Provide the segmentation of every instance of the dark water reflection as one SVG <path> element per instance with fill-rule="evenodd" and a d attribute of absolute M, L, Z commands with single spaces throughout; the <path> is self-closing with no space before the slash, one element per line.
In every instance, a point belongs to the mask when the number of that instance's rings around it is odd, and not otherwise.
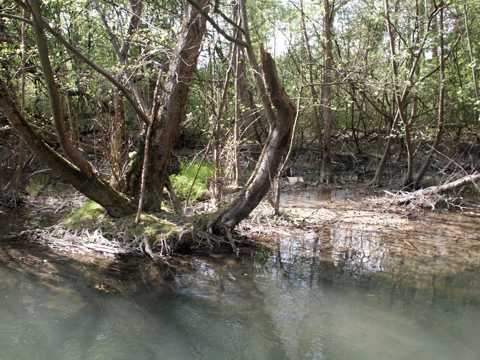
<path fill-rule="evenodd" d="M 0 245 L 0 359 L 312 359 L 480 359 L 480 277 L 478 223 L 451 215 L 437 216 L 416 223 L 400 233 L 357 224 L 335 223 L 319 230 L 278 237 L 273 248 L 250 252 L 240 258 L 225 256 L 180 258 L 175 271 L 150 262 L 84 263 L 52 254 L 45 247 L 26 248 L 11 242 Z"/>

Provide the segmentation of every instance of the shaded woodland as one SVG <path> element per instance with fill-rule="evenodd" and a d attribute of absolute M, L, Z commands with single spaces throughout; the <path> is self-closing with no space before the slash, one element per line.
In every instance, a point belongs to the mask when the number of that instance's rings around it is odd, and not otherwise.
<path fill-rule="evenodd" d="M 350 0 L 292 1 L 134 0 L 114 2 L 98 0 L 67 1 L 5 0 L 0 1 L 0 202 L 5 209 L 21 206 L 32 178 L 45 172 L 56 181 L 69 185 L 104 209 L 111 218 L 133 217 L 136 224 L 143 222 L 141 214 L 182 218 L 188 205 L 208 198 L 213 208 L 201 223 L 201 232 L 215 239 L 224 238 L 235 248 L 231 233 L 265 198 L 269 200 L 275 213 L 279 215 L 282 186 L 287 182 L 304 182 L 320 188 L 342 184 L 365 184 L 372 190 L 381 187 L 391 192 L 402 191 L 396 202 L 407 203 L 418 197 L 473 187 L 480 178 L 480 99 L 478 77 L 480 3 L 474 0 Z M 188 247 L 195 237 L 190 228 L 179 231 L 169 249 Z"/>

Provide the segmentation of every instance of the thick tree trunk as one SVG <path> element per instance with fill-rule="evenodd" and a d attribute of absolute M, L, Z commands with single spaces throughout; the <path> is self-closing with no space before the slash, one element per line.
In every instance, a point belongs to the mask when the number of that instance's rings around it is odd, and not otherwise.
<path fill-rule="evenodd" d="M 189 89 L 194 74 L 201 45 L 206 29 L 206 20 L 196 8 L 188 5 L 174 56 L 170 64 L 168 80 L 165 90 L 163 105 L 159 113 L 159 121 L 156 121 L 152 131 L 147 177 L 145 183 L 145 201 L 144 205 L 146 210 L 156 210 L 160 209 L 163 196 L 163 191 L 168 175 L 168 170 L 174 145 L 178 135 L 181 123 L 184 120 Z M 133 192 L 138 192 L 140 176 L 138 171 L 131 176 L 130 185 L 134 187 Z M 208 5 L 208 0 L 202 0 L 197 3 L 204 10 Z"/>
<path fill-rule="evenodd" d="M 69 183 L 86 196 L 103 206 L 112 217 L 121 217 L 135 212 L 135 207 L 131 200 L 113 189 L 105 182 L 96 176 L 89 176 L 82 171 L 55 151 L 39 136 L 34 131 L 25 119 L 8 93 L 7 86 L 4 82 L 0 82 L 0 109 L 6 116 L 11 126 L 15 129 L 25 142 L 40 159 L 47 163 L 50 168 L 60 175 L 65 182 Z"/>
<path fill-rule="evenodd" d="M 221 232 L 233 229 L 237 224 L 248 216 L 251 212 L 261 201 L 270 189 L 272 181 L 276 177 L 283 158 L 287 150 L 293 127 L 296 111 L 295 106 L 289 98 L 279 80 L 274 62 L 270 54 L 262 50 L 261 56 L 263 73 L 268 95 L 276 111 L 272 112 L 274 116 L 267 142 L 257 163 L 256 169 L 249 181 L 246 187 L 230 206 L 218 216 L 213 226 L 216 231 Z"/>

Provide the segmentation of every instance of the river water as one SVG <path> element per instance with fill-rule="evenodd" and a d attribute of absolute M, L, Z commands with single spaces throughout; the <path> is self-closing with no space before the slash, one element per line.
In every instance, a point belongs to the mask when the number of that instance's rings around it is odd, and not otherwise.
<path fill-rule="evenodd" d="M 248 251 L 242 256 L 182 257 L 177 260 L 175 269 L 145 261 L 106 262 L 89 260 L 82 261 L 69 259 L 41 247 L 2 241 L 0 248 L 0 360 L 101 359 L 323 359 L 335 360 L 414 359 L 480 360 L 480 227 L 478 219 L 461 215 L 440 214 L 410 223 L 401 231 L 345 222 L 332 223 L 321 228 L 278 235 L 268 249 Z"/>

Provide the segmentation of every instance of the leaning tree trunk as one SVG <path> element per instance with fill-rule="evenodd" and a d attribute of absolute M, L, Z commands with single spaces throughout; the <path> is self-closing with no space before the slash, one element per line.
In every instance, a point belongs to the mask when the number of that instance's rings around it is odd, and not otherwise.
<path fill-rule="evenodd" d="M 279 80 L 274 61 L 268 53 L 262 50 L 261 55 L 262 68 L 267 92 L 270 99 L 275 109 L 273 120 L 268 138 L 256 166 L 256 170 L 250 179 L 246 187 L 234 201 L 225 211 L 221 212 L 214 223 L 213 227 L 215 231 L 220 232 L 229 231 L 250 214 L 265 196 L 270 189 L 272 181 L 276 177 L 283 158 L 287 150 L 293 127 L 296 111 L 295 105 L 292 102 L 285 91 Z"/>
<path fill-rule="evenodd" d="M 49 167 L 61 176 L 62 180 L 69 183 L 86 196 L 103 206 L 111 217 L 121 217 L 135 212 L 135 207 L 131 200 L 113 189 L 104 181 L 98 177 L 86 174 L 54 150 L 38 135 L 35 132 L 25 119 L 12 98 L 8 93 L 6 84 L 0 81 L 0 110 L 4 113 L 10 124 L 18 133 L 23 140 L 40 159 L 48 164 Z"/>
<path fill-rule="evenodd" d="M 196 66 L 203 38 L 206 31 L 206 21 L 197 8 L 188 4 L 184 22 L 178 40 L 175 55 L 171 61 L 169 69 L 168 82 L 165 88 L 164 101 L 159 113 L 159 121 L 154 121 L 151 132 L 149 156 L 147 175 L 145 180 L 144 199 L 144 209 L 149 210 L 158 210 L 161 206 L 165 184 L 168 178 L 168 170 L 174 145 L 178 135 L 181 124 L 185 117 L 188 94 Z M 130 174 L 129 184 L 131 193 L 137 193 L 139 188 L 141 167 L 138 167 L 136 172 Z M 204 10 L 208 5 L 208 0 L 199 0 L 198 5 Z"/>
<path fill-rule="evenodd" d="M 41 13 L 41 2 L 37 0 L 31 0 L 30 2 L 33 21 L 32 22 L 34 36 L 43 75 L 46 85 L 50 102 L 54 123 L 59 142 L 67 158 L 75 164 L 82 172 L 88 176 L 95 176 L 96 171 L 91 163 L 84 157 L 82 153 L 75 145 L 72 140 L 71 134 L 65 123 L 65 117 L 63 99 L 55 77 L 52 65 L 50 61 L 49 48 Z"/>
<path fill-rule="evenodd" d="M 49 54 L 49 48 L 45 30 L 46 25 L 41 14 L 41 2 L 37 0 L 29 0 L 29 9 L 32 14 L 32 23 L 34 36 L 43 75 L 45 81 L 52 112 L 55 127 L 60 144 L 68 160 L 48 146 L 42 138 L 38 136 L 25 119 L 8 90 L 8 85 L 0 80 L 0 109 L 6 116 L 12 127 L 16 129 L 27 145 L 43 160 L 67 182 L 91 199 L 102 205 L 111 216 L 116 217 L 123 216 L 134 212 L 134 207 L 131 200 L 116 191 L 98 176 L 93 166 L 83 155 L 73 142 L 66 126 L 63 101 L 59 86 L 55 77 Z"/>

